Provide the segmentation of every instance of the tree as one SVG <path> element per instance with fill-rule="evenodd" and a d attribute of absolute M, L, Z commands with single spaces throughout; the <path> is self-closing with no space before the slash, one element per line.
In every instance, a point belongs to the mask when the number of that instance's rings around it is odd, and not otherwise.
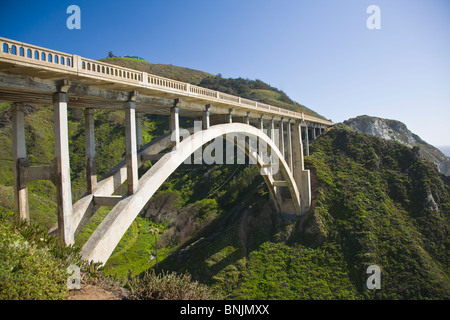
<path fill-rule="evenodd" d="M 113 58 L 116 57 L 111 50 L 110 52 L 109 50 L 108 56 L 109 58 Z"/>

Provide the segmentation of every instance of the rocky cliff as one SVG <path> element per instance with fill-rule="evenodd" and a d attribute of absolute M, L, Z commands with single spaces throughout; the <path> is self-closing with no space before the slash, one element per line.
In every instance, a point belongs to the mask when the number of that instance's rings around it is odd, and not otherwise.
<path fill-rule="evenodd" d="M 344 121 L 345 124 L 357 131 L 365 133 L 388 140 L 393 140 L 410 147 L 414 147 L 415 146 L 420 148 L 420 153 L 428 160 L 434 163 L 438 166 L 440 172 L 447 175 L 450 175 L 450 158 L 443 154 L 440 150 L 424 141 L 417 135 L 411 132 L 404 123 L 399 121 L 368 116 L 364 115 Z"/>

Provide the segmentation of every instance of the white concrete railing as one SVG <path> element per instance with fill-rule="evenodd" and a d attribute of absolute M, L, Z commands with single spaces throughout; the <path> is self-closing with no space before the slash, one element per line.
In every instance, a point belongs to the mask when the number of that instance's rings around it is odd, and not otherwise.
<path fill-rule="evenodd" d="M 3 38 L 0 38 L 0 56 L 8 57 L 14 60 L 24 61 L 43 66 L 49 66 L 53 68 L 68 70 L 73 70 L 73 55 L 68 54 L 32 45 Z"/>
<path fill-rule="evenodd" d="M 0 58 L 33 64 L 48 69 L 60 69 L 66 71 L 71 71 L 80 75 L 86 75 L 102 79 L 112 80 L 129 83 L 154 89 L 161 89 L 165 91 L 171 91 L 178 92 L 192 96 L 202 97 L 210 100 L 222 102 L 261 112 L 268 112 L 276 115 L 306 120 L 327 125 L 333 125 L 330 121 L 323 120 L 318 118 L 293 111 L 277 107 L 213 90 L 170 79 L 115 65 L 61 52 L 32 45 L 0 37 Z"/>

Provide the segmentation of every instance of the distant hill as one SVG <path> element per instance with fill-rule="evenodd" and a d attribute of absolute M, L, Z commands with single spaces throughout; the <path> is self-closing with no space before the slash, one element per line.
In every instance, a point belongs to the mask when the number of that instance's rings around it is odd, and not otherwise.
<path fill-rule="evenodd" d="M 450 146 L 438 146 L 437 148 L 442 152 L 448 157 L 450 157 Z"/>
<path fill-rule="evenodd" d="M 323 119 L 327 119 L 311 109 L 296 102 L 291 99 L 282 91 L 267 84 L 260 80 L 253 80 L 241 78 L 224 78 L 220 75 L 213 75 L 209 73 L 184 67 L 162 64 L 153 64 L 142 60 L 122 57 L 99 59 L 101 61 L 145 72 L 159 76 L 196 85 L 253 100 L 269 104 L 274 106 L 301 112 Z"/>
<path fill-rule="evenodd" d="M 429 161 L 436 164 L 441 172 L 447 175 L 450 175 L 450 159 L 437 148 L 427 143 L 418 136 L 410 131 L 405 124 L 399 121 L 363 115 L 344 121 L 344 123 L 355 130 L 388 140 L 393 140 L 410 147 L 414 147 L 415 146 L 420 148 L 420 153 Z"/>

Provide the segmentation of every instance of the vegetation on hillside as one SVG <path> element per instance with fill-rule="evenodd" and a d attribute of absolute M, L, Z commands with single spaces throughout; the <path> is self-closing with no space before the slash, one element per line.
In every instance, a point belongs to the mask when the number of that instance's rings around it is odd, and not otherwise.
<path fill-rule="evenodd" d="M 254 80 L 239 78 L 235 79 L 231 78 L 224 78 L 220 75 L 205 77 L 199 84 L 199 86 L 219 91 L 237 96 L 283 108 L 300 112 L 310 115 L 325 119 L 325 118 L 308 108 L 292 100 L 282 91 L 269 85 L 258 79 Z"/>
<path fill-rule="evenodd" d="M 99 60 L 109 63 L 125 67 L 150 73 L 156 75 L 188 83 L 234 95 L 279 107 L 300 112 L 302 111 L 306 114 L 325 119 L 324 117 L 309 108 L 298 103 L 289 98 L 284 92 L 267 84 L 260 80 L 254 80 L 239 78 L 235 79 L 231 78 L 223 78 L 220 74 L 215 76 L 205 72 L 177 66 L 161 64 L 153 64 L 137 59 L 122 57 L 114 57 Z"/>
<path fill-rule="evenodd" d="M 49 236 L 45 227 L 35 223 L 28 224 L 23 221 L 17 221 L 15 213 L 0 206 L 0 300 L 55 300 L 66 299 L 68 292 L 68 282 L 73 283 L 71 279 L 72 273 L 68 273 L 68 267 L 72 265 L 80 268 L 80 276 L 85 273 L 87 277 L 96 277 L 97 264 L 83 262 L 79 254 L 79 249 L 75 247 L 62 245 L 57 237 Z"/>
<path fill-rule="evenodd" d="M 334 243 L 341 246 L 352 282 L 356 284 L 364 282 L 366 266 L 373 264 L 379 265 L 382 269 L 383 279 L 383 289 L 375 292 L 366 292 L 379 298 L 402 299 L 437 298 L 448 299 L 450 294 L 449 267 L 449 255 L 450 179 L 439 173 L 435 165 L 422 158 L 417 147 L 409 148 L 397 142 L 388 141 L 360 133 L 356 133 L 344 126 L 338 126 L 319 139 L 311 148 L 312 155 L 308 161 L 317 174 L 318 183 L 316 208 L 306 226 L 311 230 L 302 236 L 305 244 L 316 246 L 322 243 Z"/>
<path fill-rule="evenodd" d="M 307 167 L 312 170 L 314 183 L 314 208 L 303 218 L 295 222 L 270 210 L 267 198 L 255 197 L 237 209 L 219 218 L 214 228 L 197 236 L 164 261 L 163 268 L 192 273 L 195 278 L 222 292 L 230 299 L 448 299 L 450 295 L 449 263 L 448 256 L 449 242 L 450 180 L 438 172 L 435 166 L 419 156 L 417 148 L 412 149 L 397 143 L 354 132 L 344 126 L 339 125 L 318 138 L 311 146 L 311 156 L 307 158 Z M 379 265 L 382 271 L 382 290 L 366 290 L 367 267 L 371 265 Z"/>

